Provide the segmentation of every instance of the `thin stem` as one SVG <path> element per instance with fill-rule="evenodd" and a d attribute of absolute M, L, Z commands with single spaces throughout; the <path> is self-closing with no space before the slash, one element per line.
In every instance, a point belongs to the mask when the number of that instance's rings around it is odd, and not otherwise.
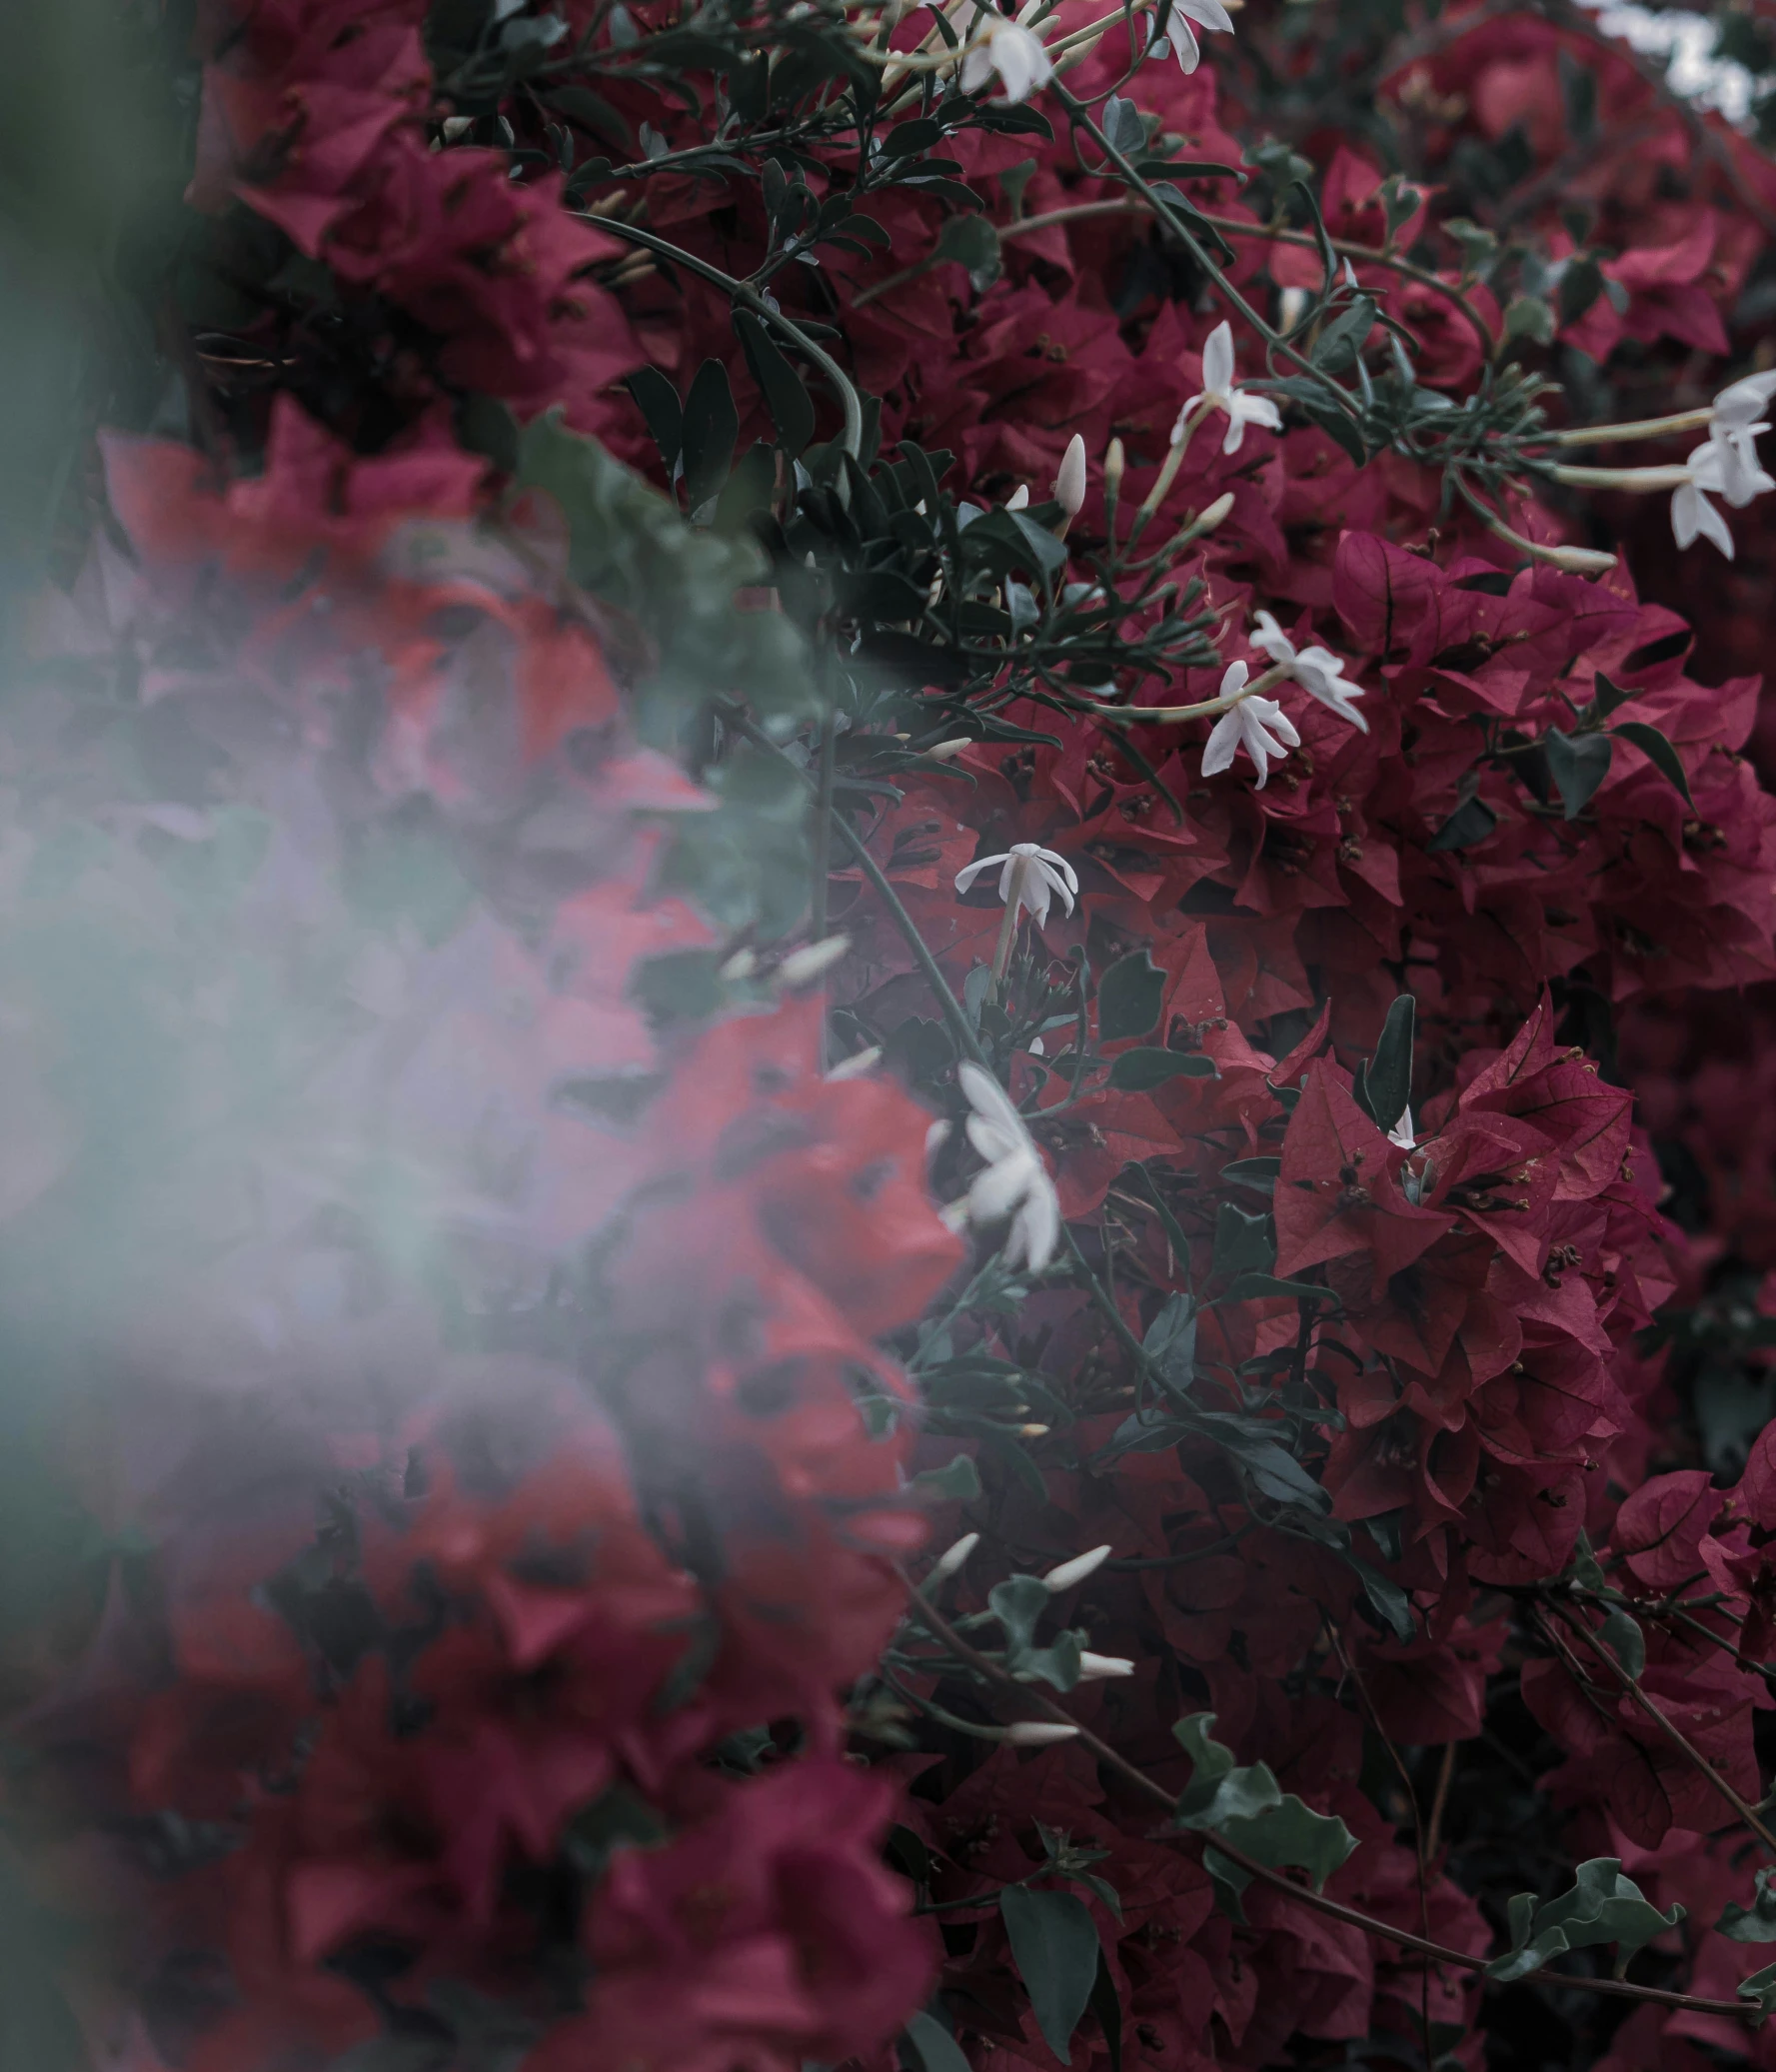
<path fill-rule="evenodd" d="M 1548 470 L 1553 480 L 1571 486 L 1647 493 L 1676 489 L 1690 482 L 1692 478 L 1689 467 L 1673 464 L 1626 469 L 1557 465 Z"/>
<path fill-rule="evenodd" d="M 1565 1626 L 1577 1635 L 1606 1666 L 1633 1702 L 1647 1715 L 1732 1809 L 1772 1857 L 1776 1859 L 1776 1837 L 1756 1812 L 1642 1688 L 1638 1678 L 1629 1671 L 1594 1631 L 1565 1606 L 1557 1605 L 1553 1608 Z"/>
<path fill-rule="evenodd" d="M 1110 142 L 1083 104 L 1065 88 L 1055 85 L 1052 89 L 1075 126 L 1083 131 L 1098 147 L 1132 190 L 1140 195 L 1158 221 L 1178 239 L 1228 303 L 1270 347 L 1324 389 L 1344 413 L 1354 419 L 1360 415 L 1352 397 L 1277 333 L 1242 295 L 1188 227 L 1184 218 L 1140 175 L 1127 157 Z"/>
<path fill-rule="evenodd" d="M 995 990 L 1003 985 L 1017 931 L 1017 925 L 1024 903 L 1024 885 L 1030 866 L 1029 859 L 1017 857 L 1012 859 L 1003 915 L 997 937 L 991 967 L 991 980 Z"/>
<path fill-rule="evenodd" d="M 1547 435 L 1552 444 L 1571 447 L 1654 439 L 1703 428 L 1712 423 L 1716 413 L 1711 404 L 1663 417 L 1620 424 L 1606 424 L 1566 429 Z"/>
<path fill-rule="evenodd" d="M 829 886 L 834 799 L 838 713 L 831 705 L 822 722 L 812 850 L 811 940 L 817 943 L 825 940 L 828 932 Z"/>
<path fill-rule="evenodd" d="M 1224 714 L 1252 696 L 1260 695 L 1288 678 L 1290 670 L 1286 664 L 1276 664 L 1230 697 L 1220 697 L 1186 706 L 1142 708 L 1084 708 L 1098 722 L 1125 725 L 1168 724 Z"/>
<path fill-rule="evenodd" d="M 1174 1795 L 1075 1719 L 1062 1706 L 1034 1688 L 1016 1684 L 1002 1668 L 969 1646 L 900 1572 L 913 1614 L 954 1656 L 984 1680 L 1039 1705 L 1052 1721 L 1075 1727 L 1077 1742 L 1130 1786 L 1171 1813 L 1175 1810 Z M 1489 1960 L 1393 1927 L 1312 1889 L 1252 1857 L 1216 1832 L 1210 1839 L 1212 1848 L 1246 1872 L 1298 1904 L 1400 1947 L 1463 1970 L 1484 1973 Z M 1643 2001 L 1752 2022 L 1760 2018 L 1758 2009 L 1747 2002 L 1717 2000 L 1623 1981 L 1551 1972 L 1544 1969 L 1531 1975 L 1561 1988 Z M 1171 1832 L 1165 1838 L 1183 1841 L 1184 1834 Z"/>
<path fill-rule="evenodd" d="M 608 232 L 638 244 L 726 290 L 738 302 L 784 334 L 818 366 L 835 389 L 843 408 L 844 422 L 841 443 L 854 460 L 862 458 L 863 418 L 861 399 L 853 383 L 833 357 L 757 289 L 649 231 L 609 217 L 593 217 L 587 212 L 578 212 Z"/>
<path fill-rule="evenodd" d="M 1616 565 L 1616 557 L 1600 551 L 1568 547 L 1553 547 L 1532 541 L 1516 531 L 1474 493 L 1458 472 L 1451 475 L 1457 492 L 1490 531 L 1528 556 L 1577 573 L 1601 574 Z"/>

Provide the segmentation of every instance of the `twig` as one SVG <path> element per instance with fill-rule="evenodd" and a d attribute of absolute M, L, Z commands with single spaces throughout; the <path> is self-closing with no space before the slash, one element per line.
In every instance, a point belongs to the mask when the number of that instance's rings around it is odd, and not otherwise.
<path fill-rule="evenodd" d="M 1074 1727 L 1079 1743 L 1130 1786 L 1171 1813 L 1175 1807 L 1174 1796 L 1051 1699 L 1029 1686 L 1016 1684 L 1004 1670 L 967 1644 L 929 1603 L 901 1570 L 913 1616 L 949 1648 L 953 1655 L 983 1679 L 1039 1705 L 1051 1720 Z M 1210 1838 L 1212 1848 L 1252 1876 L 1300 1905 L 1400 1947 L 1465 1970 L 1484 1973 L 1489 1960 L 1403 1931 L 1301 1884 L 1248 1854 L 1217 1833 Z M 1525 1977 L 1540 1977 L 1562 1988 L 1642 2001 L 1751 2022 L 1759 2018 L 1759 2009 L 1746 2002 L 1730 2002 L 1616 1980 L 1550 1972 L 1544 1968 Z M 1184 1841 L 1184 1834 L 1173 1832 L 1167 1838 Z"/>

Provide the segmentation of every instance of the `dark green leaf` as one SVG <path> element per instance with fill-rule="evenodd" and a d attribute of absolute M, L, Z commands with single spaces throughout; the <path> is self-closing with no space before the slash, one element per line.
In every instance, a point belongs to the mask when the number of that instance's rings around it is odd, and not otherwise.
<path fill-rule="evenodd" d="M 1251 1216 L 1230 1202 L 1221 1202 L 1217 1208 L 1212 1269 L 1217 1277 L 1235 1275 L 1248 1271 L 1267 1273 L 1274 1264 L 1276 1249 L 1272 1221 L 1266 1211 Z"/>
<path fill-rule="evenodd" d="M 1598 733 L 1580 733 L 1569 736 L 1550 726 L 1540 741 L 1550 774 L 1563 802 L 1565 819 L 1571 822 L 1588 803 L 1610 771 L 1613 751 L 1609 735 Z"/>
<path fill-rule="evenodd" d="M 1389 1008 L 1380 1039 L 1355 1088 L 1356 1095 L 1381 1130 L 1391 1130 L 1402 1117 L 1410 1101 L 1416 1002 L 1409 993 L 1398 996 Z"/>
<path fill-rule="evenodd" d="M 1776 1878 L 1776 1870 L 1766 1867 L 1756 1871 L 1754 1904 L 1751 1909 L 1743 1909 L 1735 1902 L 1729 1902 L 1716 1925 L 1716 1932 L 1740 1943 L 1767 1943 L 1776 1941 L 1776 1891 L 1771 1888 Z"/>
<path fill-rule="evenodd" d="M 1146 126 L 1139 112 L 1129 100 L 1112 94 L 1105 102 L 1100 119 L 1100 127 L 1111 147 L 1126 156 L 1133 157 L 1145 150 L 1147 138 Z"/>
<path fill-rule="evenodd" d="M 904 2037 L 917 2061 L 918 2072 L 970 2072 L 967 2058 L 950 2033 L 937 2018 L 924 2011 L 909 2016 L 905 2024 Z"/>
<path fill-rule="evenodd" d="M 973 1458 L 966 1454 L 957 1454 L 944 1468 L 924 1470 L 913 1476 L 910 1487 L 916 1492 L 933 1500 L 950 1500 L 969 1501 L 979 1497 L 982 1488 Z"/>
<path fill-rule="evenodd" d="M 1193 1380 L 1197 1309 L 1193 1297 L 1186 1293 L 1174 1293 L 1167 1298 L 1146 1331 L 1143 1347 L 1163 1382 L 1181 1394 Z"/>
<path fill-rule="evenodd" d="M 1432 837 L 1426 846 L 1430 853 L 1457 852 L 1478 846 L 1492 834 L 1498 823 L 1498 816 L 1478 797 L 1469 797 L 1459 805 Z"/>
<path fill-rule="evenodd" d="M 1090 2001 L 1100 1960 L 1098 1933 L 1087 1906 L 1071 1894 L 1006 1886 L 999 1895 L 999 1907 L 1013 1954 L 1045 2041 L 1061 2062 L 1070 2064 L 1070 2039 Z"/>
<path fill-rule="evenodd" d="M 1200 1712 L 1175 1722 L 1173 1732 L 1193 1762 L 1193 1776 L 1177 1802 L 1176 1825 L 1197 1832 L 1216 1834 L 1272 1868 L 1296 1867 L 1308 1870 L 1316 1892 L 1358 1845 L 1341 1818 L 1316 1813 L 1294 1794 L 1283 1794 L 1267 1764 L 1238 1767 L 1231 1751 L 1209 1737 L 1216 1715 Z M 1237 1890 L 1243 1888 L 1247 1876 L 1223 1857 L 1214 1873 Z"/>
<path fill-rule="evenodd" d="M 1256 1156 L 1232 1161 L 1220 1169 L 1220 1178 L 1265 1193 L 1272 1193 L 1280 1168 L 1280 1158 L 1276 1156 Z"/>
<path fill-rule="evenodd" d="M 1644 1670 L 1646 1658 L 1645 1638 L 1640 1625 L 1624 1608 L 1618 1606 L 1610 1609 L 1601 1624 L 1598 1634 L 1600 1641 L 1612 1651 L 1630 1676 L 1638 1678 Z"/>
<path fill-rule="evenodd" d="M 894 125 L 883 143 L 883 157 L 889 159 L 922 153 L 941 140 L 944 133 L 940 124 L 927 118 L 917 118 Z"/>
<path fill-rule="evenodd" d="M 1415 1627 L 1409 1598 L 1406 1592 L 1357 1556 L 1345 1554 L 1346 1563 L 1357 1575 L 1369 1604 L 1396 1639 L 1404 1645 L 1414 1639 Z"/>
<path fill-rule="evenodd" d="M 749 311 L 738 311 L 734 319 L 754 378 L 764 396 L 778 434 L 778 442 L 790 460 L 800 457 L 814 437 L 817 411 L 805 385 L 763 322 Z"/>
<path fill-rule="evenodd" d="M 1519 1894 L 1509 1903 L 1508 1916 L 1512 1934 L 1512 1950 L 1488 1964 L 1485 1975 L 1505 1982 L 1523 1977 L 1567 1950 L 1614 1942 L 1624 1960 L 1656 1936 L 1684 1919 L 1684 1907 L 1675 1905 L 1663 1915 L 1648 1902 L 1634 1882 L 1622 1875 L 1619 1858 L 1598 1858 L 1578 1865 L 1572 1890 L 1538 1906 L 1532 1893 Z"/>
<path fill-rule="evenodd" d="M 1122 2058 L 1122 2011 L 1118 1994 L 1104 1954 L 1100 1949 L 1096 1976 L 1089 2001 L 1090 2010 L 1096 2015 L 1104 2038 L 1109 2060 L 1110 2072 L 1121 2072 Z M 1102 1880 L 1091 1879 L 1093 1886 L 1102 1885 Z"/>
<path fill-rule="evenodd" d="M 1687 805 L 1694 805 L 1681 761 L 1671 743 L 1661 731 L 1644 721 L 1619 722 L 1611 731 L 1615 736 L 1626 739 L 1645 754 L 1655 767 L 1677 790 Z"/>
<path fill-rule="evenodd" d="M 1755 2011 L 1754 2026 L 1760 2025 L 1776 2008 L 1776 1963 L 1742 1979 L 1736 1989 L 1736 1995 Z"/>
<path fill-rule="evenodd" d="M 1138 1047 L 1119 1054 L 1112 1062 L 1109 1084 L 1119 1090 L 1146 1091 L 1158 1086 L 1177 1076 L 1212 1078 L 1218 1075 L 1213 1059 L 1200 1052 L 1182 1052 L 1160 1047 Z"/>
<path fill-rule="evenodd" d="M 689 507 L 694 512 L 719 493 L 729 475 L 740 423 L 723 363 L 709 358 L 698 371 L 685 404 L 683 427 L 683 457 Z"/>
<path fill-rule="evenodd" d="M 1599 720 L 1606 719 L 1621 706 L 1639 695 L 1639 689 L 1621 689 L 1599 670 L 1594 676 L 1594 699 L 1587 713 Z"/>
<path fill-rule="evenodd" d="M 652 366 L 644 366 L 628 377 L 628 386 L 646 421 L 669 474 L 676 468 L 683 446 L 683 409 L 676 390 L 664 374 Z"/>
<path fill-rule="evenodd" d="M 1154 965 L 1146 949 L 1121 958 L 1104 973 L 1098 992 L 1099 1040 L 1113 1041 L 1145 1035 L 1158 1025 L 1163 1002 L 1166 975 Z"/>

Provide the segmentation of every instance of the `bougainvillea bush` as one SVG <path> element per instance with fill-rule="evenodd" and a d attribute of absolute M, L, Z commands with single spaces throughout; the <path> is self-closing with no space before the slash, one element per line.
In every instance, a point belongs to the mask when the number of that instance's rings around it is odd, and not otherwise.
<path fill-rule="evenodd" d="M 1776 2065 L 1776 730 L 1759 708 L 1775 509 L 1759 446 L 1776 393 L 1776 161 L 1567 0 L 74 0 L 3 29 L 0 790 L 0 2066 L 7 2072 L 982 2072 Z M 1754 4 L 1720 31 L 1752 73 L 1776 70 L 1776 22 Z"/>

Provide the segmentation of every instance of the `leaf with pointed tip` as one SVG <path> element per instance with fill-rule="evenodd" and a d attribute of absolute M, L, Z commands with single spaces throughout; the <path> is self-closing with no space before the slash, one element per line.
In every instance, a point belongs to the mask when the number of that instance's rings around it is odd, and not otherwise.
<path fill-rule="evenodd" d="M 1553 1900 L 1537 1905 L 1533 1894 L 1516 1894 L 1507 1910 L 1513 1947 L 1486 1966 L 1486 1976 L 1505 1982 L 1524 1977 L 1567 1950 L 1613 1942 L 1623 1962 L 1659 1934 L 1680 1924 L 1686 1913 L 1678 1903 L 1662 1914 L 1646 1900 L 1634 1881 L 1622 1875 L 1619 1858 L 1590 1859 L 1577 1867 L 1573 1888 Z"/>
<path fill-rule="evenodd" d="M 999 1893 L 999 1907 L 1015 1961 L 1046 2044 L 1063 2063 L 1070 2064 L 1070 2039 L 1090 2001 L 1101 1957 L 1097 1929 L 1087 1906 L 1072 1894 L 1007 1886 Z"/>
<path fill-rule="evenodd" d="M 1670 741 L 1660 730 L 1644 721 L 1619 722 L 1611 731 L 1616 736 L 1627 740 L 1642 752 L 1654 766 L 1681 795 L 1687 805 L 1694 806 L 1683 765 Z"/>
<path fill-rule="evenodd" d="M 1741 1943 L 1767 1943 L 1776 1941 L 1776 1889 L 1772 1889 L 1776 1871 L 1766 1866 L 1756 1872 L 1754 1905 L 1748 1910 L 1734 1902 L 1728 1903 L 1716 1925 L 1716 1932 Z"/>
<path fill-rule="evenodd" d="M 951 2034 L 935 2016 L 921 2011 L 908 2016 L 904 2026 L 904 2040 L 917 2060 L 918 2072 L 970 2072 L 966 2056 Z"/>
<path fill-rule="evenodd" d="M 1609 773 L 1614 752 L 1610 735 L 1599 733 L 1580 733 L 1569 736 L 1550 726 L 1539 742 L 1549 770 L 1564 806 L 1564 818 L 1570 822 L 1584 809 Z"/>
<path fill-rule="evenodd" d="M 1118 1090 L 1141 1091 L 1151 1090 L 1178 1076 L 1217 1078 L 1218 1072 L 1213 1060 L 1201 1052 L 1177 1051 L 1161 1047 L 1138 1047 L 1119 1054 L 1112 1062 L 1109 1084 Z"/>
<path fill-rule="evenodd" d="M 1164 994 L 1165 973 L 1155 966 L 1145 949 L 1119 959 L 1105 971 L 1098 988 L 1098 1020 L 1100 1040 L 1109 1041 L 1146 1035 L 1159 1023 Z"/>

